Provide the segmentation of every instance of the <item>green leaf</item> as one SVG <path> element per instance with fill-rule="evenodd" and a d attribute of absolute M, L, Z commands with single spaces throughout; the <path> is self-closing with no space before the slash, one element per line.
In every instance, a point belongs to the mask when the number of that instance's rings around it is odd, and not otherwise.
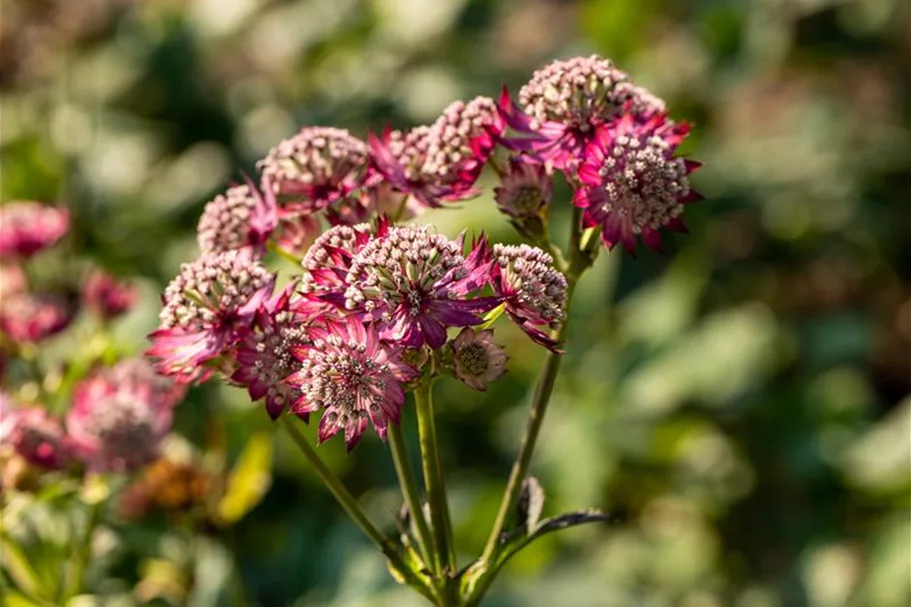
<path fill-rule="evenodd" d="M 25 594 L 38 597 L 42 597 L 40 581 L 36 572 L 22 548 L 5 534 L 0 534 L 0 562 L 18 589 Z"/>
<path fill-rule="evenodd" d="M 502 542 L 503 547 L 496 558 L 494 570 L 498 570 L 509 559 L 537 539 L 548 533 L 584 524 L 604 522 L 610 520 L 606 514 L 594 509 L 588 509 L 567 513 L 545 519 L 538 524 L 533 531 L 526 532 L 523 526 L 506 536 Z"/>
<path fill-rule="evenodd" d="M 272 442 L 268 433 L 259 433 L 252 436 L 238 459 L 227 480 L 225 492 L 216 507 L 216 520 L 219 525 L 230 525 L 241 519 L 259 503 L 271 484 Z"/>

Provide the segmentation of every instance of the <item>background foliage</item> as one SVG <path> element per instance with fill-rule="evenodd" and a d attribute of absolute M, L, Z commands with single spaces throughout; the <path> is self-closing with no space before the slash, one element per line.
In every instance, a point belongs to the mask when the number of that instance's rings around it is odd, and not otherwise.
<path fill-rule="evenodd" d="M 140 350 L 157 314 L 156 292 L 194 252 L 195 225 L 203 204 L 281 139 L 305 124 L 333 124 L 355 132 L 430 122 L 451 99 L 495 94 L 505 81 L 516 91 L 534 68 L 554 58 L 596 52 L 613 59 L 638 82 L 668 100 L 673 116 L 696 124 L 687 152 L 705 163 L 694 184 L 708 199 L 688 214 L 692 235 L 674 240 L 672 256 L 604 254 L 579 286 L 567 358 L 533 468 L 547 490 L 549 512 L 596 505 L 613 514 L 613 523 L 548 537 L 509 564 L 488 605 L 655 606 L 903 606 L 911 599 L 911 211 L 911 96 L 908 4 L 892 0 L 609 0 L 600 1 L 486 0 L 6 0 L 0 21 L 1 197 L 67 202 L 76 217 L 69 245 L 117 274 L 142 277 L 145 301 L 116 327 L 122 349 Z M 256 432 L 239 483 L 247 489 L 211 523 L 196 526 L 190 545 L 179 539 L 172 520 L 153 518 L 112 530 L 90 572 L 115 604 L 408 606 L 419 602 L 390 582 L 381 562 L 257 407 L 238 390 L 209 386 L 192 391 L 177 424 L 200 448 L 223 450 L 232 465 Z M 508 376 L 482 397 L 453 380 L 437 386 L 438 416 L 457 530 L 467 555 L 481 550 L 522 428 L 522 419 L 541 356 L 516 332 L 499 335 L 512 357 Z M 386 448 L 373 438 L 346 457 L 340 440 L 320 448 L 376 518 L 390 524 L 400 501 Z M 450 234 L 465 226 L 490 232 L 496 241 L 516 238 L 486 196 L 428 218 Z M 261 437 L 276 435 L 272 477 L 262 475 L 271 459 Z M 263 500 L 233 526 L 232 522 L 271 484 Z"/>

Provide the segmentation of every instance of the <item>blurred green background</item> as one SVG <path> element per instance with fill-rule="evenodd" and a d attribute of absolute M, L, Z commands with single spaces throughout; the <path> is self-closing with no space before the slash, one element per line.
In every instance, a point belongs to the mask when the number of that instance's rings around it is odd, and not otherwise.
<path fill-rule="evenodd" d="M 696 125 L 685 152 L 706 164 L 693 180 L 707 201 L 687 211 L 692 234 L 672 240 L 672 254 L 604 255 L 580 285 L 566 361 L 533 466 L 548 493 L 547 514 L 594 505 L 612 513 L 613 523 L 548 536 L 508 565 L 486 606 L 652 607 L 907 606 L 911 598 L 911 49 L 909 3 L 899 0 L 550 0 L 4 0 L 0 15 L 1 197 L 65 202 L 75 213 L 74 247 L 118 275 L 142 277 L 146 301 L 116 327 L 120 341 L 138 351 L 155 323 L 157 291 L 195 251 L 195 225 L 203 204 L 280 140 L 306 124 L 336 124 L 362 136 L 369 130 L 431 122 L 452 99 L 496 94 L 504 82 L 515 90 L 550 59 L 595 52 L 615 60 L 635 81 L 668 100 L 672 116 Z M 175 604 L 240 605 L 242 583 L 249 606 L 406 606 L 422 604 L 389 580 L 380 558 L 341 512 L 279 433 L 269 494 L 242 521 L 226 530 L 199 529 L 193 591 Z M 508 375 L 483 396 L 451 380 L 437 384 L 438 421 L 463 563 L 482 549 L 522 429 L 524 412 L 543 355 L 505 325 L 498 333 L 511 355 Z M 367 439 L 348 457 L 337 439 L 319 448 L 377 520 L 389 529 L 400 502 L 390 458 L 376 437 Z M 268 418 L 238 390 L 208 385 L 195 390 L 180 411 L 178 428 L 200 445 L 214 417 L 225 422 L 229 458 L 237 457 L 252 430 L 269 430 Z M 182 556 L 163 523 L 127 533 L 131 548 L 99 584 L 116 590 L 153 577 L 149 559 Z M 468 225 L 502 241 L 516 238 L 488 195 L 427 217 L 451 234 Z M 555 202 L 555 223 L 568 220 L 565 189 Z"/>

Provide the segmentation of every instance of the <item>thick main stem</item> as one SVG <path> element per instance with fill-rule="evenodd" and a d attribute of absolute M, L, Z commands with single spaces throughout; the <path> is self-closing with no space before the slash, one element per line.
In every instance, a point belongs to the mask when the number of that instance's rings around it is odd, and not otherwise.
<path fill-rule="evenodd" d="M 434 540 L 426 520 L 419 490 L 410 463 L 402 431 L 400 424 L 392 423 L 389 427 L 388 435 L 394 464 L 400 485 L 411 515 L 411 519 L 415 521 L 415 527 L 419 544 L 426 562 L 437 574 L 441 569 L 441 563 Z"/>
<path fill-rule="evenodd" d="M 522 482 L 526 476 L 527 472 L 553 390 L 562 359 L 562 354 L 549 350 L 543 371 L 536 386 L 526 425 L 525 431 L 516 461 L 514 462 L 493 528 L 486 545 L 481 560 L 489 563 L 494 556 L 510 514 L 515 510 L 520 494 Z M 578 277 L 585 269 L 580 246 L 580 213 L 578 208 L 574 208 L 570 234 L 568 263 L 561 263 L 562 269 L 567 276 L 567 285 L 564 322 L 552 336 L 557 343 L 563 343 L 566 334 L 571 303 Z"/>
<path fill-rule="evenodd" d="M 414 392 L 418 421 L 422 465 L 429 504 L 434 538 L 444 574 L 456 572 L 455 550 L 452 540 L 453 535 L 446 494 L 445 482 L 440 458 L 433 414 L 431 387 L 429 382 L 417 388 Z"/>
<path fill-rule="evenodd" d="M 340 480 L 323 462 L 315 450 L 294 424 L 292 418 L 288 416 L 282 416 L 282 420 L 286 429 L 300 451 L 312 466 L 317 475 L 330 491 L 345 511 L 382 552 L 387 558 L 392 568 L 405 578 L 408 583 L 433 601 L 433 591 L 405 563 L 400 552 L 396 548 L 369 519 L 357 503 L 356 499 L 345 487 Z"/>

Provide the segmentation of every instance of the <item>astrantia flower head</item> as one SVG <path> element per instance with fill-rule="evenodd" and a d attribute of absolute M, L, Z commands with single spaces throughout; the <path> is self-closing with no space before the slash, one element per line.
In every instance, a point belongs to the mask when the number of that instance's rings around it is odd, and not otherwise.
<path fill-rule="evenodd" d="M 440 187 L 467 196 L 492 152 L 499 137 L 505 129 L 505 124 L 495 101 L 488 97 L 477 97 L 469 102 L 457 101 L 448 106 L 430 128 L 427 137 L 427 151 L 421 171 L 428 180 Z"/>
<path fill-rule="evenodd" d="M 369 242 L 354 258 L 345 281 L 348 285 L 345 305 L 347 309 L 363 313 L 378 323 L 381 337 L 411 348 L 418 348 L 425 344 L 435 349 L 446 343 L 446 327 L 463 327 L 482 323 L 478 314 L 497 306 L 497 298 L 476 297 L 477 292 L 488 280 L 491 265 L 483 254 L 487 246 L 483 239 L 467 258 L 462 254 L 462 243 L 432 232 L 427 227 L 398 227 L 389 229 L 388 233 Z"/>
<path fill-rule="evenodd" d="M 151 363 L 144 358 L 135 357 L 121 360 L 111 367 L 104 369 L 103 373 L 108 382 L 114 385 L 120 386 L 131 385 L 143 390 L 148 390 L 150 401 L 155 407 L 173 408 L 181 402 L 186 394 L 187 387 L 157 373 Z"/>
<path fill-rule="evenodd" d="M 552 183 L 543 166 L 529 161 L 521 157 L 514 157 L 510 159 L 508 172 L 504 174 L 501 185 L 494 189 L 494 196 L 500 211 L 511 217 L 525 217 L 536 214 L 549 203 L 552 193 Z"/>
<path fill-rule="evenodd" d="M 249 323 L 261 302 L 271 294 L 275 277 L 244 253 L 236 250 L 218 254 L 203 255 L 192 263 L 183 264 L 179 275 L 168 285 L 163 294 L 163 308 L 160 314 L 160 328 L 150 336 L 153 343 L 147 354 L 157 360 L 156 369 L 162 374 L 174 376 L 179 381 L 187 382 L 208 377 L 212 373 L 203 367 L 206 362 L 216 357 L 235 341 L 237 328 Z"/>
<path fill-rule="evenodd" d="M 294 136 L 279 143 L 258 165 L 262 173 L 264 188 L 271 187 L 278 198 L 281 215 L 308 213 L 320 210 L 345 197 L 364 184 L 368 166 L 368 148 L 364 142 L 352 136 L 347 130 L 330 127 L 311 126 L 304 128 Z"/>
<path fill-rule="evenodd" d="M 318 438 L 321 443 L 344 428 L 346 448 L 350 451 L 360 439 L 370 421 L 380 437 L 385 439 L 389 422 L 398 424 L 405 397 L 403 383 L 417 378 L 418 372 L 401 360 L 401 352 L 398 347 L 381 342 L 372 326 L 365 326 L 353 316 L 342 322 L 328 322 L 326 328 L 314 328 L 310 330 L 311 343 L 295 348 L 294 353 L 300 360 L 298 369 L 287 381 L 300 390 L 301 395 L 292 409 L 295 413 L 306 414 L 324 410 L 318 429 Z"/>
<path fill-rule="evenodd" d="M 264 399 L 266 411 L 272 419 L 276 419 L 288 406 L 298 400 L 301 394 L 298 389 L 284 381 L 299 366 L 291 350 L 308 344 L 307 325 L 311 318 L 294 310 L 291 304 L 292 287 L 288 287 L 275 297 L 261 305 L 249 327 L 242 328 L 239 332 L 240 338 L 234 354 L 238 367 L 232 376 L 232 380 L 247 387 L 251 400 Z"/>
<path fill-rule="evenodd" d="M 317 238 L 304 257 L 301 264 L 305 271 L 299 286 L 299 292 L 309 299 L 324 302 L 337 308 L 344 308 L 345 302 L 346 280 L 354 256 L 374 237 L 371 228 L 367 223 L 351 226 L 342 225 L 331 228 Z M 380 232 L 385 233 L 386 228 L 382 227 Z"/>
<path fill-rule="evenodd" d="M 685 204 L 702 198 L 691 189 L 688 176 L 700 164 L 674 157 L 675 150 L 686 134 L 686 127 L 668 122 L 661 113 L 640 124 L 629 115 L 610 126 L 599 127 L 596 138 L 587 148 L 584 163 L 578 173 L 583 186 L 574 194 L 573 203 L 584 210 L 583 221 L 587 226 L 601 226 L 603 243 L 611 249 L 619 242 L 632 254 L 635 250 L 637 235 L 652 249 L 661 250 L 660 227 L 683 232 L 687 230 L 680 217 Z"/>
<path fill-rule="evenodd" d="M 500 346 L 493 343 L 493 330 L 487 329 L 476 332 L 473 328 L 465 327 L 451 344 L 455 376 L 467 385 L 479 391 L 485 391 L 489 383 L 499 378 L 505 371 L 505 363 L 508 357 Z"/>
<path fill-rule="evenodd" d="M 66 209 L 29 201 L 15 201 L 0 206 L 0 255 L 27 257 L 53 245 L 67 233 L 69 226 L 69 213 Z"/>
<path fill-rule="evenodd" d="M 157 457 L 159 444 L 170 428 L 172 419 L 172 408 L 159 406 L 155 403 L 148 386 L 138 383 L 114 384 L 101 373 L 79 383 L 74 389 L 73 405 L 66 415 L 67 441 L 74 455 L 93 471 L 127 472 L 151 462 Z"/>
<path fill-rule="evenodd" d="M 18 343 L 34 343 L 42 341 L 64 330 L 71 322 L 75 312 L 72 302 L 66 297 L 53 294 L 38 294 L 23 292 L 4 297 L 0 303 L 0 330 L 11 340 Z"/>
<path fill-rule="evenodd" d="M 259 258 L 264 251 L 265 244 L 277 226 L 277 210 L 274 195 L 267 189 L 261 194 L 251 183 L 230 187 L 224 194 L 220 194 L 206 204 L 197 226 L 197 241 L 202 254 L 218 253 L 233 250 L 247 250 Z"/>
<path fill-rule="evenodd" d="M 505 300 L 507 313 L 517 325 L 537 343 L 554 350 L 557 345 L 540 327 L 555 328 L 561 324 L 565 316 L 567 282 L 563 274 L 553 267 L 553 258 L 538 248 L 525 245 L 495 245 L 492 250 L 497 267 L 494 279 L 494 290 Z"/>
<path fill-rule="evenodd" d="M 615 121 L 623 112 L 646 117 L 657 111 L 663 111 L 663 102 L 643 89 L 629 83 L 627 75 L 606 59 L 594 55 L 555 61 L 536 71 L 528 83 L 519 91 L 519 105 L 515 106 L 505 92 L 500 102 L 507 121 L 512 127 L 521 132 L 534 134 L 534 138 L 512 140 L 512 145 L 521 149 L 534 150 L 537 156 L 552 166 L 572 175 L 582 158 L 586 145 L 593 139 L 596 127 Z"/>
<path fill-rule="evenodd" d="M 28 462 L 37 466 L 51 470 L 56 470 L 65 467 L 69 461 L 69 452 L 65 444 L 64 432 L 60 419 L 51 415 L 44 409 L 40 407 L 17 409 L 13 413 L 15 421 L 9 436 L 9 440 L 16 452 Z"/>
<path fill-rule="evenodd" d="M 88 274 L 82 285 L 82 302 L 88 308 L 104 319 L 112 319 L 124 313 L 134 306 L 139 294 L 135 286 L 119 280 L 115 277 L 100 269 L 95 269 Z"/>

